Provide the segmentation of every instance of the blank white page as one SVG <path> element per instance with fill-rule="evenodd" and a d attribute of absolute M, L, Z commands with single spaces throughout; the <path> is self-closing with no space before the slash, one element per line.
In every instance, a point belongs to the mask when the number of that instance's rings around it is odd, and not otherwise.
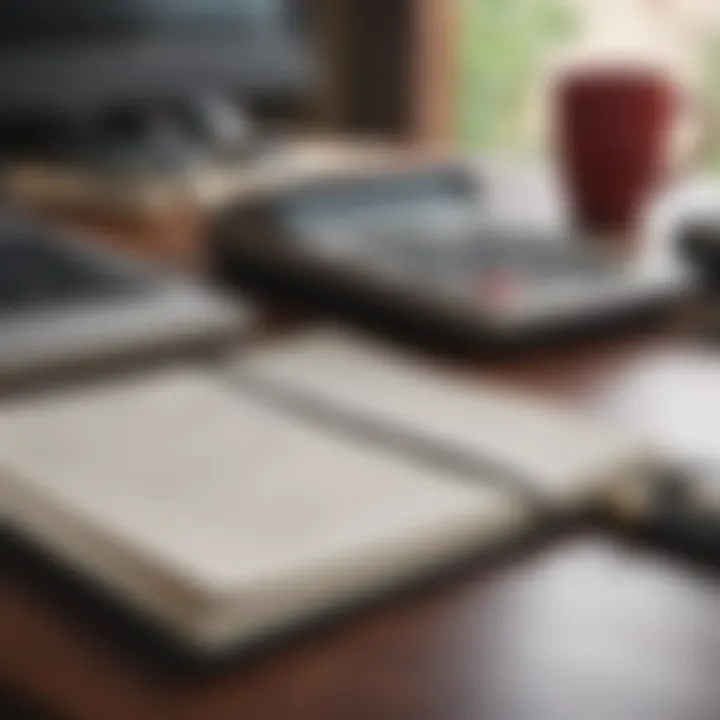
<path fill-rule="evenodd" d="M 560 505 L 573 504 L 586 499 L 616 474 L 646 461 L 645 448 L 632 435 L 551 403 L 486 382 L 476 381 L 433 367 L 416 359 L 339 331 L 321 330 L 292 338 L 268 348 L 250 352 L 239 361 L 238 378 L 247 385 L 309 405 L 314 404 L 375 422 L 387 431 L 409 435 L 443 447 L 466 459 L 489 460 L 526 480 L 527 485 Z"/>

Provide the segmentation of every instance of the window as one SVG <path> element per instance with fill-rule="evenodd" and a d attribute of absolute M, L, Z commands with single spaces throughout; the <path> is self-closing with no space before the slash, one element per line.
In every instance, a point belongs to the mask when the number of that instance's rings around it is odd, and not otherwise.
<path fill-rule="evenodd" d="M 703 137 L 703 160 L 720 166 L 720 35 L 720 2 L 716 0 L 459 0 L 462 5 L 459 105 L 457 134 L 463 146 L 468 149 L 507 153 L 542 152 L 547 135 L 537 131 L 537 118 L 546 116 L 543 105 L 550 95 L 553 62 L 562 60 L 567 63 L 597 54 L 643 52 L 655 55 L 674 68 L 692 90 L 702 111 Z"/>
<path fill-rule="evenodd" d="M 462 22 L 459 133 L 462 144 L 471 149 L 514 151 L 527 148 L 531 141 L 525 129 L 525 110 L 534 85 L 539 81 L 538 66 L 556 44 L 566 40 L 574 30 L 574 18 L 563 0 L 462 0 Z"/>

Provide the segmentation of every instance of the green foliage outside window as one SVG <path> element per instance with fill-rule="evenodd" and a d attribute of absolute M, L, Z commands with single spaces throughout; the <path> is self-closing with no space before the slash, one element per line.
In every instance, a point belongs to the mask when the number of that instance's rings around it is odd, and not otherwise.
<path fill-rule="evenodd" d="M 707 89 L 707 98 L 706 103 L 707 111 L 705 121 L 707 125 L 706 133 L 707 139 L 707 148 L 706 152 L 708 163 L 714 171 L 720 171 L 720 39 L 716 38 L 711 43 L 707 57 L 707 70 L 705 85 Z"/>
<path fill-rule="evenodd" d="M 532 151 L 531 142 L 524 131 L 523 114 L 541 64 L 549 51 L 560 42 L 573 35 L 574 19 L 566 0 L 462 0 L 462 25 L 459 128 L 458 133 L 462 145 L 468 149 L 517 152 Z"/>

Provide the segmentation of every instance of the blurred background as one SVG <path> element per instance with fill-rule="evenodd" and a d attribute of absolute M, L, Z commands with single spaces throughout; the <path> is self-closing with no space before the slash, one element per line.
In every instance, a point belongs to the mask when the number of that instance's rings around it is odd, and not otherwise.
<path fill-rule="evenodd" d="M 214 680 L 169 686 L 98 638 L 71 596 L 69 612 L 21 570 L 0 592 L 0 677 L 26 698 L 83 720 L 374 718 L 713 720 L 718 717 L 717 638 L 718 474 L 720 292 L 720 0 L 0 0 L 0 186 L 7 210 L 0 225 L 0 390 L 21 403 L 48 388 L 85 388 L 116 374 L 133 382 L 147 371 L 191 363 L 209 384 L 218 378 L 218 358 L 271 369 L 273 352 L 329 322 L 348 335 L 405 348 L 438 382 L 438 400 L 416 410 L 405 367 L 391 352 L 367 363 L 367 385 L 386 389 L 376 397 L 351 379 L 363 350 L 337 342 L 350 358 L 345 369 L 333 343 L 285 362 L 299 386 L 339 403 L 347 389 L 363 397 L 354 412 L 383 436 L 391 420 L 399 435 L 421 425 L 411 447 L 454 455 L 453 422 L 482 467 L 522 467 L 535 516 L 535 469 L 555 466 L 541 437 L 551 424 L 541 403 L 559 402 L 570 415 L 557 448 L 579 417 L 629 440 L 657 440 L 668 473 L 652 477 L 631 500 L 602 495 L 601 522 L 577 512 L 577 526 L 543 516 L 549 538 L 457 577 L 281 650 Z M 54 464 L 34 451 L 38 435 L 82 469 L 88 456 L 103 479 L 122 425 L 94 423 L 93 409 L 68 392 L 63 401 L 84 423 L 67 447 L 64 421 L 27 431 L 27 442 L 2 446 L 2 463 L 25 451 L 56 512 Z M 215 434 L 194 432 L 196 404 L 174 390 L 163 442 L 143 433 L 137 459 L 152 486 L 155 466 Z M 452 414 L 443 382 L 459 379 L 514 387 L 517 412 L 494 437 L 486 416 Z M 103 511 L 141 520 L 162 540 L 168 487 L 147 490 L 138 478 L 134 494 L 110 472 L 107 498 L 94 478 L 76 491 L 107 502 Z M 193 493 L 226 520 L 233 508 L 213 506 L 212 479 L 188 471 L 184 511 L 196 530 L 234 547 L 236 522 L 208 529 L 194 514 Z M 275 479 L 293 481 L 293 492 L 273 496 L 291 516 L 296 498 L 324 518 L 349 509 L 303 493 L 292 468 Z M 515 463 L 516 427 L 544 462 Z M 224 547 L 211 558 L 195 554 L 202 575 L 219 557 L 235 578 L 234 555 Z M 60 512 L 30 529 L 49 538 L 65 519 Z M 246 461 L 224 425 L 230 471 Z M 88 431 L 97 431 L 111 450 L 85 454 Z M 232 407 L 243 391 L 222 377 L 222 401 Z M 153 395 L 138 391 L 137 417 L 152 417 Z M 183 553 L 193 543 L 178 522 L 171 534 Z M 246 457 L 277 453 L 272 439 L 254 446 Z M 174 400 L 189 439 L 176 444 Z M 293 411 L 289 437 L 310 420 Z M 405 504 L 390 502 L 377 513 L 390 517 Z M 225 608 L 232 592 L 206 605 Z M 99 557 L 100 575 L 114 569 Z"/>

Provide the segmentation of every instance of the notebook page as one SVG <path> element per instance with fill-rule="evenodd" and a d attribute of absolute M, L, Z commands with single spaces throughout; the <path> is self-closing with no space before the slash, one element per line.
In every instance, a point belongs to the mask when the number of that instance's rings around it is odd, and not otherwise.
<path fill-rule="evenodd" d="M 435 541 L 451 556 L 479 541 L 523 527 L 524 509 L 501 494 L 459 482 L 455 479 L 333 436 L 228 391 L 222 382 L 199 372 L 176 371 L 76 394 L 69 393 L 0 407 L 0 493 L 4 477 L 44 502 L 45 522 L 39 524 L 30 504 L 6 507 L 9 516 L 52 544 L 69 516 L 75 528 L 86 527 L 140 562 L 146 573 L 153 568 L 204 606 L 224 607 L 236 596 L 245 604 L 238 623 L 247 631 L 294 612 L 293 593 L 302 594 L 304 604 L 378 581 L 373 572 L 392 577 L 431 558 Z M 109 560 L 93 567 L 115 581 Z M 93 544 L 80 549 L 92 566 Z M 162 598 L 155 597 L 155 611 L 162 612 Z M 348 567 L 364 568 L 348 575 Z M 55 518 L 48 509 L 58 508 Z"/>
<path fill-rule="evenodd" d="M 489 383 L 464 379 L 343 333 L 329 330 L 310 333 L 247 355 L 238 364 L 238 378 L 244 383 L 315 403 L 372 419 L 390 431 L 406 433 L 453 450 L 463 457 L 490 458 L 513 474 L 526 478 L 528 485 L 557 503 L 572 502 L 597 489 L 596 482 L 644 455 L 644 448 L 630 433 L 617 431 L 568 410 Z"/>

